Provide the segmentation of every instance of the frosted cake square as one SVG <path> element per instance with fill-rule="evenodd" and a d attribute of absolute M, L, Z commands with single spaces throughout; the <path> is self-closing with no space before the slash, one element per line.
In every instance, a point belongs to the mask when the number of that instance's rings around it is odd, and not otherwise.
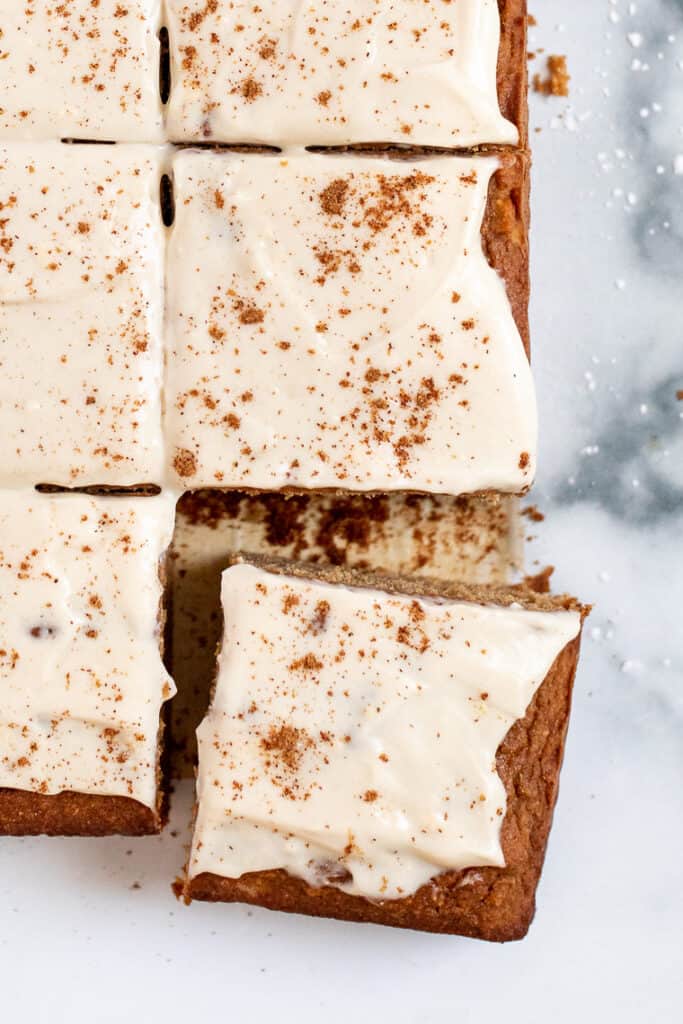
<path fill-rule="evenodd" d="M 73 494 L 47 495 L 19 490 L 1 493 L 0 523 L 0 834 L 74 834 L 139 833 L 159 831 L 163 803 L 159 764 L 161 706 L 176 690 L 162 662 L 164 611 L 162 589 L 163 561 L 173 533 L 174 501 L 166 496 L 148 498 L 100 497 Z"/>
<path fill-rule="evenodd" d="M 391 143 L 465 148 L 487 144 L 524 144 L 526 133 L 526 0 L 461 0 L 451 4 L 438 0 L 374 0 L 351 0 L 345 3 L 302 4 L 299 0 L 264 0 L 256 7 L 247 0 L 169 0 L 172 82 L 167 128 L 173 141 L 208 141 L 289 145 L 341 145 L 351 143 Z"/>
<path fill-rule="evenodd" d="M 162 103 L 159 91 L 160 29 L 161 0 L 125 0 L 125 4 L 107 0 L 98 3 L 93 0 L 34 0 L 22 4 L 21 0 L 0 0 L 0 56 L 2 60 L 2 86 L 0 90 L 0 140 L 51 140 L 66 138 L 99 141 L 156 142 L 163 139 Z"/>
<path fill-rule="evenodd" d="M 519 588 L 479 587 L 386 577 L 341 569 L 257 562 L 237 564 L 223 573 L 222 596 L 225 625 L 213 703 L 200 728 L 196 824 L 186 887 L 187 898 L 249 902 L 283 910 L 503 940 L 522 937 L 529 926 L 555 800 L 584 609 L 571 599 L 542 597 Z"/>
<path fill-rule="evenodd" d="M 401 161 L 353 156 L 298 154 L 290 157 L 186 152 L 175 157 L 176 218 L 168 250 L 168 362 L 166 382 L 166 439 L 171 472 L 184 489 L 205 486 L 254 489 L 404 491 L 456 494 L 486 491 L 521 492 L 530 487 L 535 470 L 537 425 L 534 387 L 521 333 L 527 334 L 528 261 L 525 222 L 516 218 L 525 193 L 526 163 L 520 158 L 437 158 Z"/>
<path fill-rule="evenodd" d="M 62 145 L 58 143 L 9 143 L 0 147 L 0 431 L 4 440 L 0 485 L 135 486 L 159 483 L 163 467 L 161 416 L 164 232 L 159 205 L 160 153 L 155 147 Z"/>

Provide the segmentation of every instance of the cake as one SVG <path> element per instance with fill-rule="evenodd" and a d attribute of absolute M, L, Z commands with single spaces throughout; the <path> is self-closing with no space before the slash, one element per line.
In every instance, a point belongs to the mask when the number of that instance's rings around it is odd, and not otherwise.
<path fill-rule="evenodd" d="M 124 2 L 81 0 L 22 2 L 18 0 L 0 0 L 0 49 L 2 60 L 2 94 L 0 100 L 0 140 L 44 140 L 64 138 L 92 141 L 160 142 L 163 137 L 163 119 L 159 83 L 159 38 L 161 6 L 159 0 L 128 0 Z"/>
<path fill-rule="evenodd" d="M 156 147 L 65 145 L 56 142 L 0 144 L 0 432 L 4 441 L 0 486 L 36 485 L 133 487 L 160 483 L 163 471 L 163 449 L 161 416 L 164 234 L 159 205 L 160 153 Z"/>
<path fill-rule="evenodd" d="M 557 791 L 585 607 L 509 582 L 519 565 L 517 500 L 533 483 L 537 454 L 536 403 L 529 362 L 529 166 L 526 96 L 526 0 L 353 0 L 302 4 L 296 0 L 68 0 L 53 4 L 0 0 L 0 433 L 4 441 L 0 478 L 0 835 L 147 835 L 164 826 L 171 754 L 176 774 L 187 774 L 196 756 L 188 731 L 201 718 L 195 832 L 183 890 L 186 900 L 239 901 L 275 909 L 503 941 L 523 937 L 530 923 Z M 165 659 L 181 684 L 172 743 L 164 739 L 168 701 L 176 692 Z"/>
<path fill-rule="evenodd" d="M 181 488 L 217 487 L 262 490 L 408 491 L 452 495 L 490 491 L 519 493 L 531 486 L 536 460 L 536 412 L 534 388 L 521 334 L 526 335 L 527 245 L 523 208 L 527 164 L 519 157 L 437 157 L 394 161 L 370 156 L 296 153 L 286 156 L 182 151 L 174 159 L 176 214 L 168 254 L 168 357 L 166 381 L 166 435 L 172 480 Z"/>
<path fill-rule="evenodd" d="M 99 497 L 76 494 L 47 495 L 21 490 L 3 492 L 0 511 L 0 835 L 49 834 L 101 835 L 111 833 L 142 834 L 159 831 L 164 817 L 164 796 L 160 770 L 161 734 L 160 710 L 176 689 L 162 662 L 164 621 L 163 579 L 165 554 L 172 537 L 175 504 L 172 497 Z"/>
<path fill-rule="evenodd" d="M 471 587 L 416 578 L 385 577 L 352 570 L 258 561 L 236 563 L 223 574 L 222 593 L 225 627 L 212 705 L 200 728 L 196 822 L 185 890 L 187 899 L 240 901 L 277 909 L 499 940 L 522 938 L 529 926 L 556 794 L 584 609 L 571 599 L 542 597 L 520 588 Z"/>
<path fill-rule="evenodd" d="M 386 0 L 302 5 L 298 0 L 261 0 L 257 7 L 247 0 L 169 0 L 172 87 L 167 126 L 173 141 L 332 146 L 353 143 L 386 143 L 464 148 L 489 144 L 523 144 L 526 138 L 526 0 L 459 0 L 451 5 L 439 0 Z"/>

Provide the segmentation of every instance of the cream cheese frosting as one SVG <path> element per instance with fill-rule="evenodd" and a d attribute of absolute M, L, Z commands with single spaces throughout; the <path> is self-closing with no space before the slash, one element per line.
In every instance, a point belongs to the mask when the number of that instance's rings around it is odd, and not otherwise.
<path fill-rule="evenodd" d="M 0 785 L 49 795 L 64 791 L 130 797 L 153 809 L 157 803 L 157 751 L 161 703 L 173 695 L 176 690 L 162 663 L 160 651 L 160 561 L 171 541 L 175 502 L 169 495 L 150 498 L 98 498 L 74 494 L 50 495 L 18 490 L 3 493 L 0 515 Z"/>
<path fill-rule="evenodd" d="M 0 139 L 33 140 L 68 138 L 103 141 L 156 142 L 163 139 L 163 120 L 159 84 L 161 0 L 103 0 L 99 3 L 92 0 L 0 0 L 0 61 L 2 84 L 0 91 Z"/>
<path fill-rule="evenodd" d="M 163 363 L 162 341 L 165 237 L 159 206 L 160 149 L 146 146 L 64 145 L 50 142 L 0 144 L 0 434 L 3 438 L 0 486 L 45 483 L 63 485 L 134 485 L 160 482 L 164 463 L 161 419 Z"/>
<path fill-rule="evenodd" d="M 541 612 L 398 595 L 269 573 L 250 564 L 237 564 L 222 575 L 225 630 L 213 703 L 199 730 L 198 811 L 189 868 L 190 878 L 206 872 L 234 878 L 253 871 L 282 868 L 313 885 L 328 884 L 371 899 L 394 899 L 408 895 L 443 871 L 505 864 L 500 839 L 507 795 L 496 769 L 496 750 L 515 721 L 521 718 L 559 653 L 580 631 L 580 614 L 572 611 Z"/>
<path fill-rule="evenodd" d="M 503 118 L 499 106 L 496 77 L 500 32 L 498 0 L 348 0 L 344 4 L 334 0 L 260 0 L 257 7 L 249 0 L 170 0 L 169 9 L 173 85 L 168 112 L 168 133 L 174 141 L 213 141 L 291 145 L 379 142 L 467 147 L 485 143 L 516 144 L 519 140 L 517 128 Z"/>
<path fill-rule="evenodd" d="M 168 362 L 166 384 L 166 437 L 173 482 L 183 487 L 330 488 L 459 494 L 489 489 L 519 493 L 531 484 L 535 468 L 537 420 L 532 376 L 502 279 L 486 262 L 480 233 L 491 177 L 499 167 L 496 158 L 436 158 L 414 161 L 298 153 L 286 157 L 187 152 L 174 158 L 176 217 L 168 254 Z"/>

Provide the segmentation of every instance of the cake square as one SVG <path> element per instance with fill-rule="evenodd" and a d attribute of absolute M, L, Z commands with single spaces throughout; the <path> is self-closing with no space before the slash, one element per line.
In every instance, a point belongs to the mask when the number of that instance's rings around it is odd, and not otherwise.
<path fill-rule="evenodd" d="M 179 486 L 301 490 L 400 491 L 458 494 L 484 491 L 521 492 L 531 485 L 535 468 L 537 423 L 533 381 L 520 333 L 526 334 L 528 254 L 524 205 L 527 163 L 518 157 L 400 159 L 299 153 L 288 157 L 183 151 L 174 160 L 176 217 L 169 245 L 166 402 L 166 440 L 171 469 Z"/>
<path fill-rule="evenodd" d="M 343 145 L 351 143 L 384 143 L 466 148 L 488 144 L 524 144 L 526 137 L 526 0 L 460 0 L 452 5 L 439 0 L 378 0 L 370 6 L 365 0 L 351 0 L 343 4 L 303 5 L 296 0 L 264 0 L 256 7 L 248 0 L 169 0 L 169 20 L 173 85 L 168 108 L 168 131 L 174 141 L 210 141 L 277 145 Z"/>
<path fill-rule="evenodd" d="M 77 494 L 44 495 L 29 490 L 2 491 L 0 507 L 0 834 L 72 834 L 143 833 L 159 831 L 162 818 L 162 792 L 159 764 L 161 734 L 160 708 L 176 689 L 162 662 L 164 611 L 162 587 L 163 561 L 174 530 L 174 500 L 166 495 L 147 498 L 99 497 Z"/>
<path fill-rule="evenodd" d="M 125 0 L 125 4 L 107 0 L 67 0 L 63 2 L 0 0 L 0 49 L 3 71 L 0 92 L 0 140 L 52 140 L 70 138 L 94 141 L 160 142 L 163 138 L 163 120 L 159 84 L 160 48 L 160 0 Z"/>
<path fill-rule="evenodd" d="M 161 416 L 163 296 L 164 292 L 164 232 L 159 205 L 160 150 L 144 146 L 65 145 L 58 143 L 10 143 L 0 147 L 0 432 L 4 440 L 0 486 L 37 485 L 128 487 L 159 483 L 163 468 Z"/>
<path fill-rule="evenodd" d="M 257 562 L 237 564 L 223 574 L 222 594 L 225 628 L 212 705 L 198 732 L 197 817 L 185 891 L 188 898 L 249 902 L 277 909 L 504 941 L 523 937 L 529 926 L 555 800 L 584 609 L 570 598 L 553 599 L 515 588 L 477 587 L 386 577 L 334 568 Z"/>

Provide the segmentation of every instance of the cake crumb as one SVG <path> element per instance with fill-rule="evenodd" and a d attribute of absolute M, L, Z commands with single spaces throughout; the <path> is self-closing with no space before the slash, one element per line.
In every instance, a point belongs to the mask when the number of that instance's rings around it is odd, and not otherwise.
<path fill-rule="evenodd" d="M 545 515 L 534 505 L 530 505 L 522 510 L 522 515 L 529 519 L 533 522 L 538 523 L 545 521 Z"/>
<path fill-rule="evenodd" d="M 549 594 L 551 590 L 551 579 L 555 566 L 547 566 L 536 574 L 525 576 L 523 581 L 525 586 L 529 589 L 538 594 Z"/>
<path fill-rule="evenodd" d="M 533 76 L 533 91 L 547 96 L 568 97 L 570 77 L 567 66 L 567 58 L 563 55 L 550 55 L 547 59 L 547 73 L 544 78 L 538 73 Z"/>
<path fill-rule="evenodd" d="M 184 895 L 185 884 L 184 879 L 180 877 L 176 877 L 170 886 L 174 895 L 177 900 L 184 900 L 185 904 L 189 904 L 189 900 Z"/>

